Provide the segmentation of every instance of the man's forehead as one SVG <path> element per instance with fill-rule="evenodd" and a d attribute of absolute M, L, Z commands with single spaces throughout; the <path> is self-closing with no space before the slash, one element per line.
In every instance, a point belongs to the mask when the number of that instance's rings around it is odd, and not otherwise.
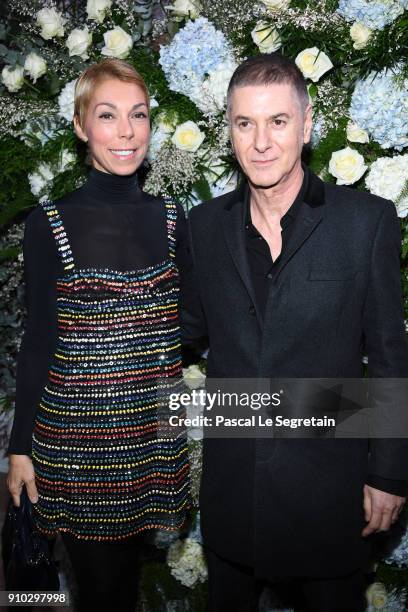
<path fill-rule="evenodd" d="M 265 85 L 245 85 L 234 88 L 231 93 L 230 101 L 235 114 L 244 110 L 256 112 L 269 110 L 273 113 L 278 112 L 289 112 L 297 107 L 298 103 L 297 94 L 293 86 L 289 83 L 273 83 Z"/>

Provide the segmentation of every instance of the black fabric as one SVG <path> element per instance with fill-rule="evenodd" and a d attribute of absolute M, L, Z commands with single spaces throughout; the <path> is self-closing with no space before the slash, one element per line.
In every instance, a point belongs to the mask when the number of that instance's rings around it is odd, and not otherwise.
<path fill-rule="evenodd" d="M 207 332 L 209 337 L 208 376 L 214 378 L 360 378 L 363 374 L 362 354 L 368 355 L 368 375 L 374 378 L 406 378 L 408 374 L 408 347 L 403 314 L 400 272 L 401 233 L 394 203 L 345 187 L 324 183 L 311 172 L 308 188 L 295 219 L 292 232 L 268 289 L 268 302 L 264 314 L 257 303 L 247 256 L 244 223 L 244 191 L 240 189 L 194 208 L 190 214 L 191 235 L 202 310 L 190 315 L 191 327 L 184 330 L 184 337 L 194 338 Z M 200 496 L 202 531 L 206 546 L 224 558 L 243 564 L 253 564 L 259 577 L 284 576 L 335 577 L 361 568 L 369 560 L 374 537 L 361 537 L 364 526 L 363 491 L 370 474 L 383 479 L 408 481 L 408 441 L 403 439 L 242 439 L 206 439 L 204 443 L 203 468 Z"/>
<path fill-rule="evenodd" d="M 1 534 L 2 554 L 6 589 L 11 591 L 16 590 L 49 590 L 59 591 L 59 580 L 57 567 L 52 554 L 52 541 L 47 538 L 36 529 L 33 514 L 32 505 L 24 485 L 21 491 L 19 507 L 15 507 L 11 498 L 10 498 Z"/>
<path fill-rule="evenodd" d="M 293 203 L 281 219 L 282 235 L 282 247 L 281 254 L 273 261 L 269 247 L 267 242 L 252 223 L 250 207 L 250 190 L 247 184 L 244 193 L 245 229 L 246 247 L 252 282 L 259 310 L 264 318 L 269 289 L 279 268 L 280 261 L 286 252 L 297 214 L 304 198 L 311 199 L 308 192 L 309 182 L 309 169 L 304 165 L 304 176 L 302 185 Z M 408 483 L 402 480 L 382 478 L 374 474 L 369 474 L 367 480 L 367 484 L 372 487 L 395 495 L 406 496 L 408 492 Z"/>
<path fill-rule="evenodd" d="M 55 201 L 62 218 L 73 254 L 75 266 L 82 268 L 108 268 L 119 271 L 136 270 L 159 263 L 169 257 L 166 221 L 166 209 L 163 201 L 141 191 L 135 174 L 124 176 L 107 174 L 92 167 L 87 181 L 81 188 Z M 23 249 L 28 316 L 17 363 L 16 404 L 14 421 L 7 453 L 30 454 L 32 433 L 38 404 L 48 377 L 48 370 L 57 344 L 57 318 L 56 281 L 63 271 L 61 261 L 47 216 L 38 205 L 29 215 L 26 221 Z M 176 239 L 176 262 L 179 268 L 182 300 L 188 300 L 187 294 L 191 285 L 191 267 L 185 216 L 181 206 L 177 204 Z"/>
<path fill-rule="evenodd" d="M 78 600 L 75 608 L 76 612 L 88 612 L 92 610 L 100 610 L 124 612 L 134 612 L 136 606 L 139 576 L 139 564 L 144 541 L 144 535 L 140 534 L 124 541 L 106 542 L 100 542 L 81 540 L 63 531 L 62 539 L 67 551 L 75 576 L 78 587 Z"/>
<path fill-rule="evenodd" d="M 279 602 L 279 607 L 301 609 L 307 612 L 364 612 L 366 608 L 365 592 L 366 583 L 362 569 L 347 575 L 329 579 L 309 578 L 297 577 L 291 580 L 269 582 L 256 578 L 253 568 L 235 563 L 222 558 L 207 548 L 206 553 L 209 581 L 209 592 L 207 612 L 258 612 L 260 596 L 264 587 L 268 585 L 273 598 Z"/>

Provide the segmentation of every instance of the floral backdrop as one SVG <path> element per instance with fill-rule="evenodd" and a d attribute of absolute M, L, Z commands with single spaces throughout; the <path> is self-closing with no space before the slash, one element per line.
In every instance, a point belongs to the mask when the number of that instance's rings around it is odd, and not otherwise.
<path fill-rule="evenodd" d="M 25 216 L 43 198 L 57 198 L 83 184 L 90 164 L 85 146 L 75 136 L 72 126 L 74 84 L 78 76 L 87 65 L 108 56 L 124 58 L 135 66 L 146 80 L 152 99 L 152 139 L 148 157 L 140 173 L 145 189 L 154 194 L 171 195 L 187 208 L 235 188 L 240 174 L 231 153 L 225 116 L 226 86 L 237 64 L 248 56 L 279 51 L 293 58 L 307 79 L 314 120 L 312 142 L 304 151 L 305 162 L 325 180 L 367 191 L 394 201 L 402 225 L 402 280 L 406 310 L 408 302 L 408 0 L 174 0 L 50 0 L 6 0 L 0 9 L 0 139 L 0 305 L 0 448 L 5 448 L 12 418 L 15 387 L 15 363 L 25 316 L 21 246 Z M 200 539 L 199 515 L 196 511 L 188 531 L 170 538 L 165 534 L 155 535 L 154 551 L 146 554 L 140 610 L 204 610 L 206 571 Z M 408 537 L 406 512 L 398 531 L 379 548 L 367 595 L 367 610 L 406 610 L 408 583 Z M 191 460 L 194 472 L 193 492 L 197 501 L 201 443 L 191 435 Z M 262 610 L 283 610 L 284 603 L 274 601 L 267 592 L 262 597 Z M 201 365 L 185 372 L 186 380 L 197 380 Z"/>

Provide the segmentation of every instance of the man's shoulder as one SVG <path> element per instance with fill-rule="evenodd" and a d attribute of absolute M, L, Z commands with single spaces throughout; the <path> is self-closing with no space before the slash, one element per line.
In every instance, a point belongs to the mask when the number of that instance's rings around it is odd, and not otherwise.
<path fill-rule="evenodd" d="M 331 208 L 341 208 L 345 213 L 348 211 L 353 212 L 358 211 L 359 215 L 368 215 L 374 217 L 381 216 L 385 210 L 391 206 L 396 209 L 391 201 L 375 195 L 366 191 L 360 191 L 352 187 L 341 185 L 337 185 L 330 183 L 325 183 L 326 197 L 327 203 L 332 204 Z"/>
<path fill-rule="evenodd" d="M 193 223 L 198 222 L 202 222 L 206 219 L 212 219 L 220 214 L 221 211 L 230 204 L 237 200 L 239 196 L 239 189 L 235 189 L 235 190 L 206 201 L 194 207 L 189 213 L 189 218 Z"/>

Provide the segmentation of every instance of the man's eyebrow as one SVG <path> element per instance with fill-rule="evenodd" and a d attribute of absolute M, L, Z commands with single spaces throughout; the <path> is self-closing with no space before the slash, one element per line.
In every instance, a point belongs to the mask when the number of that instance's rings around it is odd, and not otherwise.
<path fill-rule="evenodd" d="M 290 118 L 289 114 L 285 112 L 281 112 L 275 114 L 268 117 L 268 120 L 273 120 L 279 118 Z M 234 118 L 234 121 L 244 120 L 246 121 L 250 121 L 251 119 L 252 118 L 243 115 L 239 115 Z"/>
<path fill-rule="evenodd" d="M 100 102 L 95 106 L 95 110 L 98 106 L 102 105 L 106 105 L 110 107 L 115 109 L 117 108 L 116 105 L 113 104 L 109 102 Z M 146 106 L 147 107 L 146 103 L 142 102 L 134 105 L 133 106 L 131 110 L 133 110 L 142 106 Z"/>

